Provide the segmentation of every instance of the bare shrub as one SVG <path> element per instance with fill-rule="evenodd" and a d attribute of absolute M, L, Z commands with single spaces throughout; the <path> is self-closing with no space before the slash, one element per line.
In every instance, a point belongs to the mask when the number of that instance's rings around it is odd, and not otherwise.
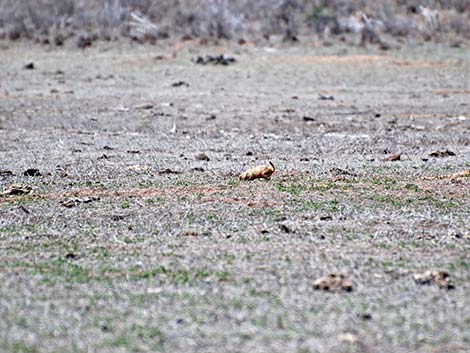
<path fill-rule="evenodd" d="M 323 37 L 342 36 L 346 33 L 358 37 L 368 37 L 367 41 L 373 41 L 370 35 L 383 33 L 395 37 L 411 37 L 429 39 L 440 38 L 444 35 L 466 38 L 470 37 L 470 0 L 430 0 L 426 1 L 402 0 L 397 2 L 364 0 L 236 0 L 95 0 L 0 0 L 0 31 L 10 39 L 42 37 L 52 36 L 53 42 L 59 33 L 63 38 L 58 37 L 57 43 L 61 43 L 76 32 L 98 33 L 100 38 L 109 39 L 124 36 L 144 41 L 148 37 L 154 41 L 168 36 L 189 38 L 218 39 L 260 38 L 278 35 L 287 40 L 295 40 L 301 36 L 314 34 Z M 364 29 L 363 14 L 373 21 L 380 21 L 384 26 Z M 132 12 L 148 20 L 147 24 L 131 17 Z M 145 26 L 149 28 L 149 23 L 153 24 L 157 29 L 141 31 Z"/>

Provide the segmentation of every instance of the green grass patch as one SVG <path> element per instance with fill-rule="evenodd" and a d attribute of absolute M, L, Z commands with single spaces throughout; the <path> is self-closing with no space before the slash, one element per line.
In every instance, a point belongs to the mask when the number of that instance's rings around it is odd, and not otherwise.
<path fill-rule="evenodd" d="M 279 183 L 275 185 L 279 191 L 288 193 L 294 195 L 298 195 L 303 192 L 304 192 L 308 189 L 306 185 L 304 184 L 293 183 L 287 184 L 283 183 Z"/>
<path fill-rule="evenodd" d="M 130 208 L 130 201 L 128 200 L 123 201 L 120 205 L 121 210 L 122 209 L 126 209 Z"/>
<path fill-rule="evenodd" d="M 71 261 L 66 260 L 62 258 L 60 258 L 47 263 L 36 264 L 34 267 L 37 273 L 43 274 L 43 282 L 49 284 L 55 284 L 59 282 L 64 282 L 68 284 L 80 284 L 89 282 L 98 278 L 90 272 L 91 271 Z"/>
<path fill-rule="evenodd" d="M 417 202 L 417 199 L 413 198 L 403 198 L 398 196 L 385 194 L 387 195 L 385 195 L 376 194 L 371 196 L 372 200 L 373 200 L 379 203 L 389 205 L 396 208 L 401 208 L 409 206 Z"/>
<path fill-rule="evenodd" d="M 410 183 L 409 183 L 405 185 L 405 188 L 408 190 L 415 192 L 419 192 L 420 190 L 418 186 L 414 184 Z"/>
<path fill-rule="evenodd" d="M 149 198 L 145 200 L 145 203 L 149 205 L 155 205 L 162 204 L 164 200 L 162 198 L 156 197 L 158 198 Z"/>
<path fill-rule="evenodd" d="M 123 348 L 127 351 L 133 352 L 152 351 L 162 351 L 165 338 L 161 330 L 157 326 L 151 325 L 144 325 L 134 324 L 123 333 L 108 340 L 105 344 L 109 346 Z"/>
<path fill-rule="evenodd" d="M 135 279 L 141 279 L 160 278 L 173 283 L 180 284 L 187 284 L 212 278 L 218 281 L 229 281 L 231 278 L 231 274 L 226 271 L 220 271 L 212 272 L 200 269 L 198 270 L 172 269 L 164 266 L 160 266 L 152 269 L 140 269 L 136 268 L 131 270 L 130 273 L 131 277 Z"/>
<path fill-rule="evenodd" d="M 465 259 L 460 259 L 460 260 L 450 263 L 446 264 L 445 267 L 450 271 L 458 271 L 456 270 L 469 271 L 470 273 L 470 261 L 464 260 Z"/>
<path fill-rule="evenodd" d="M 309 188 L 310 191 L 325 192 L 336 188 L 339 186 L 334 182 L 330 181 L 324 181 L 326 182 L 316 183 L 315 183 L 311 186 Z"/>
<path fill-rule="evenodd" d="M 300 211 L 304 212 L 313 211 L 323 211 L 334 212 L 338 211 L 339 207 L 339 201 L 335 199 L 331 200 L 325 201 L 312 201 L 314 200 L 301 201 L 301 206 Z"/>
<path fill-rule="evenodd" d="M 268 299 L 271 303 L 275 305 L 280 306 L 282 305 L 282 302 L 280 298 L 274 293 L 269 291 L 263 290 L 259 290 L 255 288 L 250 288 L 248 291 L 248 296 L 256 298 L 264 298 Z"/>
<path fill-rule="evenodd" d="M 38 233 L 40 229 L 40 226 L 36 224 L 25 224 L 21 225 L 12 225 L 4 226 L 0 227 L 0 235 L 12 235 L 17 236 L 26 233 Z"/>
<path fill-rule="evenodd" d="M 21 341 L 15 341 L 17 342 L 9 343 L 2 343 L 0 346 L 1 347 L 3 352 L 16 353 L 39 353 L 39 350 L 33 346 Z"/>
<path fill-rule="evenodd" d="M 395 188 L 397 184 L 397 180 L 393 178 L 386 176 L 381 176 L 383 177 L 375 178 L 371 178 L 370 180 L 373 185 L 381 186 L 384 189 L 390 190 Z"/>

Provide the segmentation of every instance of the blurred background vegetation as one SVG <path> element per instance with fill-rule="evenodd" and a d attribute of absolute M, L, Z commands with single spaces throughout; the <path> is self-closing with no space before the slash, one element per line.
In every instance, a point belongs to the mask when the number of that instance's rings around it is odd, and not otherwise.
<path fill-rule="evenodd" d="M 337 40 L 359 44 L 376 43 L 386 49 L 383 38 L 399 42 L 410 40 L 417 41 L 443 41 L 458 43 L 470 39 L 470 0 L 434 0 L 424 1 L 402 0 L 391 1 L 379 0 L 256 0 L 44 0 L 0 0 L 0 39 L 19 40 L 32 40 L 40 43 L 60 46 L 69 41 L 85 47 L 98 40 L 117 40 L 124 37 L 140 42 L 154 43 L 165 38 L 207 41 L 226 39 L 239 41 L 264 42 L 276 37 L 292 42 L 314 39 L 322 43 L 331 43 Z"/>

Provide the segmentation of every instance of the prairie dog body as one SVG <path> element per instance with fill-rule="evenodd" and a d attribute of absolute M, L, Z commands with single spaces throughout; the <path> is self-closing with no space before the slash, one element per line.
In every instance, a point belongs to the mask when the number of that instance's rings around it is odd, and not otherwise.
<path fill-rule="evenodd" d="M 243 173 L 239 176 L 239 180 L 248 180 L 246 181 L 257 179 L 259 178 L 262 179 L 270 180 L 271 176 L 275 171 L 276 169 L 273 163 L 269 162 L 270 166 L 265 165 L 261 165 L 248 170 Z"/>

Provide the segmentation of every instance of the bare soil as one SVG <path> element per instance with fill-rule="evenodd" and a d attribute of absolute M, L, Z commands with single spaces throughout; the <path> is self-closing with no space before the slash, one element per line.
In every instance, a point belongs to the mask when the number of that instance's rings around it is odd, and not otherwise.
<path fill-rule="evenodd" d="M 470 177 L 465 171 L 470 170 L 470 52 L 466 49 L 432 44 L 383 52 L 346 47 L 313 48 L 309 46 L 265 48 L 238 46 L 202 47 L 190 42 L 175 47 L 103 44 L 85 51 L 71 48 L 47 50 L 38 46 L 3 42 L 0 51 L 0 192 L 17 183 L 33 187 L 29 194 L 0 196 L 0 352 L 470 352 Z M 238 175 L 246 169 L 272 161 L 278 168 L 270 180 L 238 181 Z M 428 271 L 446 271 L 453 287 L 414 282 L 415 276 Z M 237 61 L 229 65 L 196 65 L 191 58 L 222 53 L 233 55 Z M 313 285 L 324 276 L 346 282 L 348 291 L 322 285 Z M 28 168 L 38 168 L 40 175 L 24 176 Z M 23 67 L 33 61 L 34 69 Z"/>

